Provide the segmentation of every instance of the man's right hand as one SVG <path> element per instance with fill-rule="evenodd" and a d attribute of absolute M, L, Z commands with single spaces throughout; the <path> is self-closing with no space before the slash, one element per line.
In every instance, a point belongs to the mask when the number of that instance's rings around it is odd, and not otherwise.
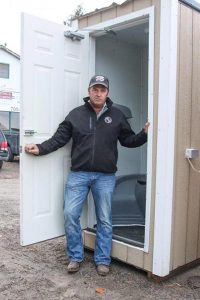
<path fill-rule="evenodd" d="M 39 149 L 37 145 L 35 144 L 26 144 L 24 150 L 25 148 L 25 152 L 29 154 L 38 155 L 39 155 Z"/>

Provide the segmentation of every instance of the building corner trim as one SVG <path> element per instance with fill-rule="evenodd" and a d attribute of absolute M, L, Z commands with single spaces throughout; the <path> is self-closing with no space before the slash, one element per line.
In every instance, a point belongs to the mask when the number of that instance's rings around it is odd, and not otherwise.
<path fill-rule="evenodd" d="M 154 231 L 153 269 L 153 274 L 162 277 L 168 275 L 170 271 L 171 249 L 172 218 L 173 196 L 174 159 L 175 135 L 175 120 L 176 98 L 177 57 L 178 14 L 178 0 L 161 0 L 160 43 L 159 83 L 158 110 L 158 122 L 157 145 L 156 178 L 155 216 Z"/>

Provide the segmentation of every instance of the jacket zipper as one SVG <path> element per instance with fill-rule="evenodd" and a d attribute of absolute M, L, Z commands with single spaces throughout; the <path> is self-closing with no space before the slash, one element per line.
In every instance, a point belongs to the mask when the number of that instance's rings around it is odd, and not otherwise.
<path fill-rule="evenodd" d="M 90 130 L 92 130 L 92 117 L 90 117 L 89 126 Z"/>
<path fill-rule="evenodd" d="M 94 135 L 92 148 L 92 152 L 91 167 L 91 171 L 94 163 L 94 154 L 95 150 L 96 138 L 96 125 L 97 123 L 105 113 L 107 110 L 105 110 L 99 118 L 98 120 L 97 117 L 96 112 L 95 115 L 96 119 L 94 123 L 93 135 Z M 90 128 L 92 131 L 92 117 L 90 117 Z"/>
<path fill-rule="evenodd" d="M 91 167 L 91 171 L 93 166 L 94 160 L 94 154 L 95 150 L 96 136 L 96 125 L 95 123 L 94 130 L 94 136 L 93 141 L 92 152 Z"/>
<path fill-rule="evenodd" d="M 96 120 L 94 120 L 93 136 L 92 151 L 91 166 L 91 171 L 93 166 L 94 160 L 95 145 L 96 141 Z M 90 122 L 91 126 L 91 130 L 92 128 L 92 119 L 90 116 L 91 124 Z"/>

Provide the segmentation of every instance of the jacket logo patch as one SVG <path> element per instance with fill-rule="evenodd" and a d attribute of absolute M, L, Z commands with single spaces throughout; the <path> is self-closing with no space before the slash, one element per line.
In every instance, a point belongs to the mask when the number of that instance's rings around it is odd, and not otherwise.
<path fill-rule="evenodd" d="M 112 118 L 110 117 L 105 117 L 104 121 L 107 123 L 111 123 L 112 122 Z"/>

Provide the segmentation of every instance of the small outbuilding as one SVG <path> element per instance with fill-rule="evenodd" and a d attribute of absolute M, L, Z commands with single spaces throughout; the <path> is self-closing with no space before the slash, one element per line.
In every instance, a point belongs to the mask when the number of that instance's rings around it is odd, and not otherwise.
<path fill-rule="evenodd" d="M 19 129 L 19 122 L 20 100 L 20 56 L 16 53 L 9 49 L 4 45 L 0 45 L 0 129 L 7 130 L 11 133 L 13 128 L 20 130 Z"/>
<path fill-rule="evenodd" d="M 179 268 L 197 263 L 200 257 L 200 182 L 199 165 L 200 133 L 200 4 L 191 0 L 129 0 L 119 5 L 115 4 L 84 15 L 73 21 L 70 28 L 34 17 L 26 14 L 22 15 L 22 85 L 21 142 L 22 148 L 27 142 L 39 143 L 50 137 L 70 110 L 82 103 L 82 98 L 86 96 L 89 79 L 93 74 L 104 74 L 110 78 L 110 97 L 124 112 L 136 132 L 140 130 L 146 120 L 151 121 L 147 145 L 134 149 L 119 148 L 119 157 L 116 188 L 113 201 L 113 234 L 112 257 L 146 271 L 151 276 L 165 277 Z M 45 157 L 31 157 L 21 152 L 21 244 L 25 245 L 60 236 L 64 233 L 62 209 L 65 179 L 70 168 L 70 144 Z M 96 222 L 92 198 L 89 194 L 81 219 L 85 247 L 94 249 Z"/>

